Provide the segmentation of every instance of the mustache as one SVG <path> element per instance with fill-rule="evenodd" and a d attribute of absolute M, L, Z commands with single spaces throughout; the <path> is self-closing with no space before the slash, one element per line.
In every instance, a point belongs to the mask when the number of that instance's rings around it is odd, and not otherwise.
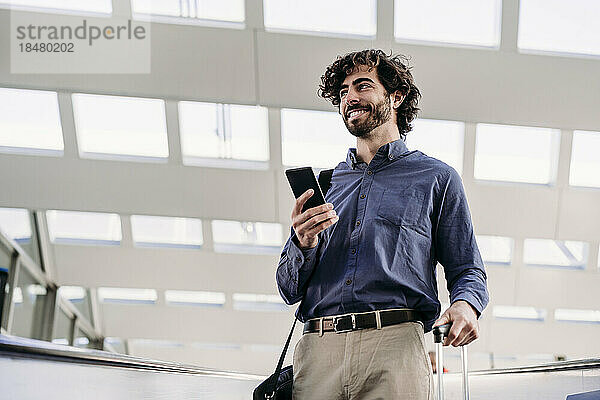
<path fill-rule="evenodd" d="M 344 116 L 346 116 L 351 112 L 358 109 L 366 109 L 370 111 L 371 111 L 371 107 L 369 105 L 365 104 L 356 104 L 358 105 L 349 106 L 345 111 Z"/>

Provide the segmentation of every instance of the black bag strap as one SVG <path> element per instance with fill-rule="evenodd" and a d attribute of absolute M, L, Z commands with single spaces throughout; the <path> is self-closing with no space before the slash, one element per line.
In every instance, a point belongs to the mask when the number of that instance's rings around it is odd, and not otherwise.
<path fill-rule="evenodd" d="M 271 381 L 268 386 L 270 388 L 269 393 L 273 396 L 276 390 L 277 382 L 283 366 L 283 362 L 289 346 L 294 330 L 297 320 L 298 320 L 295 315 L 293 324 L 285 344 L 281 355 L 278 362 L 275 372 L 271 377 Z"/>
<path fill-rule="evenodd" d="M 281 372 L 283 364 L 294 330 L 298 318 L 295 314 L 293 324 L 279 359 L 275 372 L 271 377 L 271 381 L 269 383 L 270 393 L 274 394 L 276 390 L 277 381 Z M 320 186 L 324 197 L 331 186 L 331 182 L 332 176 L 334 169 L 329 169 L 327 170 L 322 170 L 319 175 L 318 180 Z M 298 313 L 301 308 L 304 298 L 300 303 L 298 307 Z"/>

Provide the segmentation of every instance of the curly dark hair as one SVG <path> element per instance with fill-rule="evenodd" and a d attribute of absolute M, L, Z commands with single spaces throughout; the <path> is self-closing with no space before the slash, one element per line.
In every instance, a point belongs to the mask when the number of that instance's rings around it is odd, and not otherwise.
<path fill-rule="evenodd" d="M 411 122 L 415 119 L 419 110 L 417 105 L 421 95 L 419 90 L 415 85 L 408 63 L 408 58 L 402 55 L 388 56 L 381 49 L 367 49 L 362 51 L 352 52 L 339 57 L 329 66 L 321 77 L 321 83 L 318 90 L 318 95 L 328 100 L 340 110 L 340 87 L 346 77 L 358 66 L 365 66 L 376 69 L 378 77 L 389 95 L 398 89 L 405 97 L 397 111 L 397 125 L 402 139 L 406 139 L 406 134 L 412 130 Z"/>

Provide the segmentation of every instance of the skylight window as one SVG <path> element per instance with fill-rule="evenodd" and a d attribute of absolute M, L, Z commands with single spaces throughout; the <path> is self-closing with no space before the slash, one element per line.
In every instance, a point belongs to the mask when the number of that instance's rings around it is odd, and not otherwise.
<path fill-rule="evenodd" d="M 181 145 L 185 164 L 190 165 L 221 166 L 236 166 L 230 162 L 223 164 L 214 159 L 223 159 L 262 162 L 261 166 L 266 167 L 266 163 L 269 159 L 269 148 L 268 111 L 266 107 L 193 102 L 179 102 L 179 114 Z M 239 166 L 246 166 L 250 164 L 246 163 Z"/>
<path fill-rule="evenodd" d="M 600 323 L 600 310 L 588 310 L 566 309 L 556 309 L 554 317 L 556 321 L 576 322 L 591 323 Z"/>
<path fill-rule="evenodd" d="M 165 108 L 164 100 L 140 98 L 83 94 L 73 94 L 73 103 L 79 150 L 82 157 L 101 158 L 116 158 L 130 160 L 142 160 L 155 161 L 166 160 L 169 154 L 168 147 Z"/>
<path fill-rule="evenodd" d="M 493 315 L 495 318 L 524 320 L 543 321 L 546 319 L 547 312 L 543 309 L 538 309 L 534 307 L 512 306 L 497 305 L 493 307 Z"/>
<path fill-rule="evenodd" d="M 215 307 L 221 307 L 225 304 L 226 298 L 225 293 L 219 292 L 191 291 L 171 290 L 165 290 L 165 299 L 168 304 L 175 305 L 191 305 Z"/>
<path fill-rule="evenodd" d="M 411 150 L 418 150 L 430 156 L 438 159 L 453 167 L 460 174 L 462 174 L 465 124 L 462 122 L 435 120 L 423 119 L 418 119 L 413 122 L 414 127 L 412 131 L 407 134 L 406 141 L 407 147 Z"/>
<path fill-rule="evenodd" d="M 12 239 L 20 243 L 24 243 L 29 241 L 32 235 L 30 221 L 29 213 L 27 209 L 4 208 L 0 208 L 0 229 Z"/>
<path fill-rule="evenodd" d="M 281 109 L 282 160 L 284 166 L 309 166 L 319 169 L 335 167 L 340 162 L 345 160 L 349 148 L 356 147 L 356 139 L 346 128 L 339 113 L 335 112 L 327 112 L 292 109 Z"/>
<path fill-rule="evenodd" d="M 524 260 L 527 265 L 564 267 L 579 269 L 584 269 L 587 262 L 588 252 L 588 243 L 575 241 L 563 241 L 547 239 L 525 239 L 524 246 Z"/>
<path fill-rule="evenodd" d="M 45 287 L 38 284 L 31 284 L 27 286 L 27 293 L 31 296 L 33 297 L 38 296 L 44 296 L 48 293 Z"/>
<path fill-rule="evenodd" d="M 279 254 L 282 244 L 282 228 L 280 224 L 272 223 L 214 220 L 212 223 L 213 239 L 215 252 L 230 253 L 271 254 Z"/>
<path fill-rule="evenodd" d="M 377 4 L 376 0 L 330 0 L 326 1 L 312 0 L 297 1 L 293 0 L 264 0 L 264 25 L 267 30 L 299 32 L 300 33 L 314 33 L 337 34 L 365 36 L 371 37 L 376 35 L 377 27 Z"/>
<path fill-rule="evenodd" d="M 288 307 L 282 300 L 280 296 L 276 295 L 257 294 L 239 293 L 233 293 L 233 307 L 235 310 L 248 311 L 287 311 Z"/>
<path fill-rule="evenodd" d="M 64 147 L 57 92 L 0 88 L 0 152 L 51 155 L 62 155 Z"/>
<path fill-rule="evenodd" d="M 560 53 L 570 53 L 586 55 L 600 55 L 600 29 L 597 18 L 600 13 L 600 3 L 595 0 L 572 0 L 567 2 L 559 0 L 520 0 L 518 43 L 519 49 L 526 51 Z"/>
<path fill-rule="evenodd" d="M 80 311 L 83 316 L 89 320 L 91 320 L 92 313 L 90 300 L 86 288 L 78 286 L 60 286 L 58 290 L 58 296 L 70 302 Z"/>
<path fill-rule="evenodd" d="M 139 15 L 154 15 L 205 20 L 236 22 L 240 23 L 245 21 L 245 13 L 244 0 L 227 0 L 229 1 L 216 0 L 132 0 L 131 3 L 133 13 Z"/>
<path fill-rule="evenodd" d="M 580 131 L 575 130 L 573 134 L 571 162 L 569 181 L 570 185 L 576 186 L 595 187 L 600 188 L 600 132 Z"/>
<path fill-rule="evenodd" d="M 60 286 L 58 290 L 58 295 L 72 302 L 76 302 L 83 301 L 86 296 L 86 292 L 85 288 L 77 286 Z"/>
<path fill-rule="evenodd" d="M 556 129 L 486 124 L 477 124 L 474 176 L 477 179 L 499 181 L 545 184 L 551 184 L 555 180 L 558 157 L 558 151 L 560 143 L 560 131 Z"/>
<path fill-rule="evenodd" d="M 8 4 L 11 8 L 20 9 L 29 9 L 46 11 L 59 12 L 64 11 L 77 12 L 81 11 L 88 12 L 106 14 L 112 13 L 112 0 L 88 0 L 84 1 L 78 0 L 7 0 Z"/>
<path fill-rule="evenodd" d="M 98 298 L 103 302 L 133 304 L 137 303 L 148 304 L 154 304 L 157 299 L 157 294 L 156 290 L 152 289 L 122 288 L 112 288 L 102 287 L 98 289 Z"/>
<path fill-rule="evenodd" d="M 476 241 L 484 263 L 489 264 L 502 264 L 506 265 L 511 264 L 513 244 L 513 239 L 507 237 L 491 236 L 478 235 Z"/>
<path fill-rule="evenodd" d="M 116 214 L 84 212 L 64 211 L 48 210 L 47 215 L 48 227 L 50 238 L 53 243 L 66 244 L 98 244 L 119 245 L 122 237 L 120 216 Z"/>
<path fill-rule="evenodd" d="M 172 217 L 152 216 L 132 215 L 131 220 L 132 234 L 134 243 L 139 246 L 162 247 L 200 248 L 203 242 L 202 231 L 202 223 L 200 219 Z"/>
<path fill-rule="evenodd" d="M 409 0 L 395 0 L 394 7 L 394 34 L 397 40 L 413 42 L 417 42 L 468 45 L 473 46 L 498 47 L 500 43 L 501 17 L 502 0 L 456 0 L 449 2 L 444 1 L 428 0 L 413 1 Z"/>

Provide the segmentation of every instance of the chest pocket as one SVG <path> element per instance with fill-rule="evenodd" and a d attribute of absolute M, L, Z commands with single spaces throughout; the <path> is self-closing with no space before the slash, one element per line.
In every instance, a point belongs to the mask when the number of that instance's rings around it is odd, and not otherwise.
<path fill-rule="evenodd" d="M 396 225 L 402 225 L 407 226 L 414 225 L 418 225 L 421 220 L 424 207 L 424 194 L 416 189 L 408 187 L 403 189 L 387 189 L 383 192 L 377 214 L 379 217 L 383 218 Z"/>

